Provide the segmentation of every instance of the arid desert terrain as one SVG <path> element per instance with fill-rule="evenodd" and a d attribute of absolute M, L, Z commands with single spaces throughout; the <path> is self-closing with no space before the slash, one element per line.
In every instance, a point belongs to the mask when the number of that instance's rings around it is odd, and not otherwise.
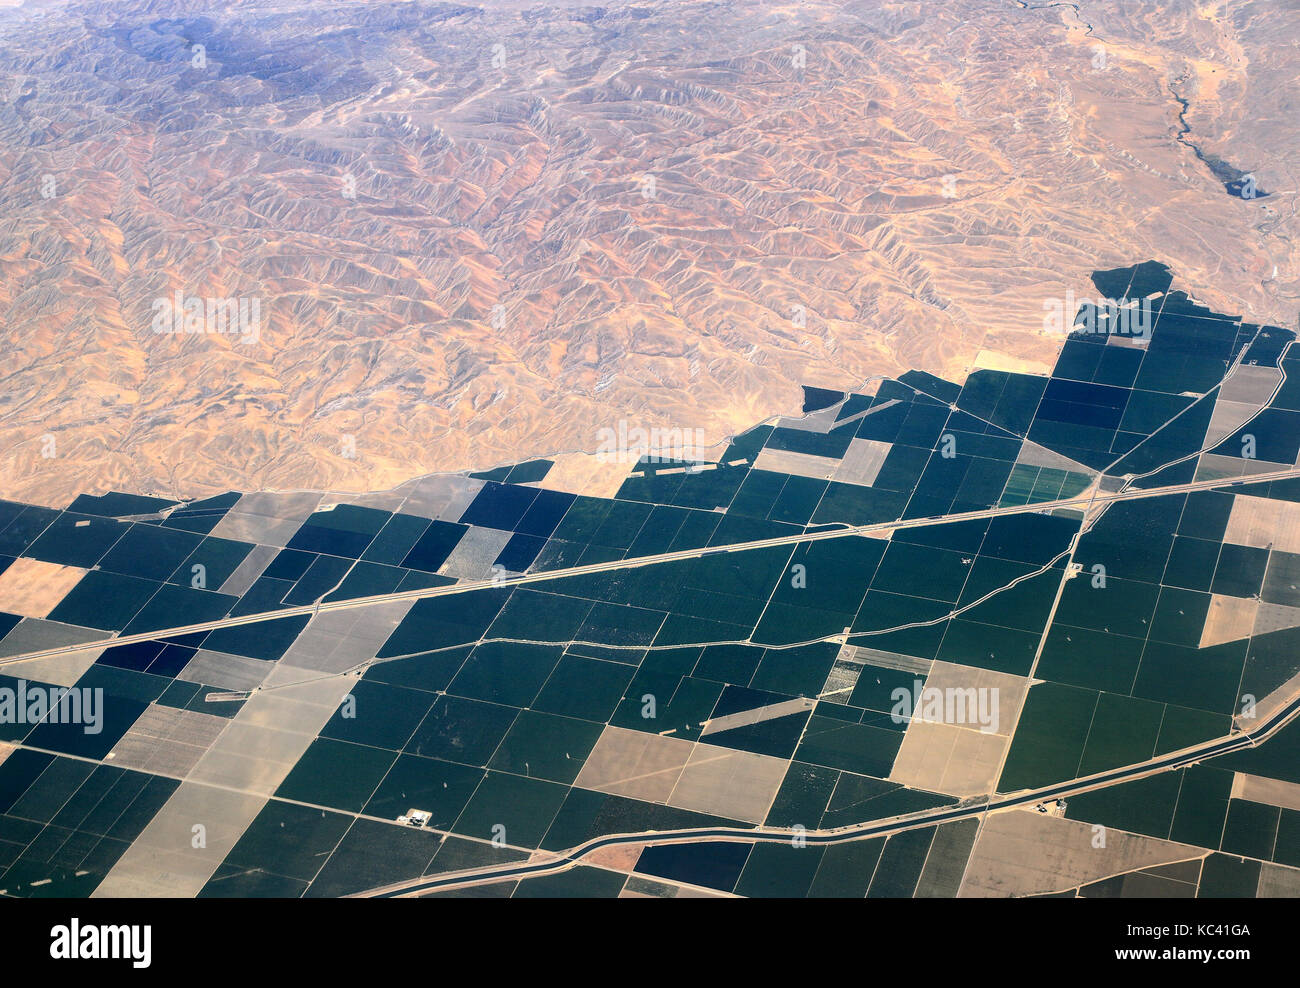
<path fill-rule="evenodd" d="M 1296 237 L 1296 14 L 1277 2 L 1028 4 L 1013 2 L 606 3 L 238 2 L 75 0 L 0 8 L 0 496 L 61 506 L 80 491 L 120 490 L 198 497 L 225 490 L 378 490 L 430 472 L 478 469 L 560 451 L 594 451 L 602 427 L 698 429 L 712 443 L 770 416 L 800 411 L 803 385 L 842 390 L 913 368 L 961 380 L 972 366 L 1047 369 L 1062 341 L 1042 328 L 1045 303 L 1087 290 L 1090 271 L 1157 258 L 1216 310 L 1292 326 L 1300 290 Z M 166 332 L 192 302 L 204 313 L 203 332 Z M 1231 176 L 1250 176 L 1254 198 L 1230 194 Z M 213 331 L 211 311 L 239 322 L 242 333 Z"/>

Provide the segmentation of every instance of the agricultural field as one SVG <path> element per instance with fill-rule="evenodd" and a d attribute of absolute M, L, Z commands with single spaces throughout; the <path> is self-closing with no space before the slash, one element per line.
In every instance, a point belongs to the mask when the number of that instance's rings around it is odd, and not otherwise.
<path fill-rule="evenodd" d="M 912 371 L 858 393 L 808 386 L 802 415 L 776 417 L 692 458 L 632 450 L 615 491 L 599 494 L 544 458 L 482 472 L 432 475 L 369 495 L 253 492 L 182 501 L 123 493 L 79 496 L 63 509 L 0 501 L 0 702 L 12 705 L 0 728 L 0 893 L 11 896 L 651 896 L 655 897 L 1270 896 L 1300 894 L 1300 396 L 1291 332 L 1214 312 L 1174 286 L 1170 269 L 1154 262 L 1095 273 L 1094 287 L 1119 308 L 1080 310 L 1050 375 L 976 369 L 960 384 Z M 1148 305 L 1151 326 L 1135 335 L 1117 312 Z"/>

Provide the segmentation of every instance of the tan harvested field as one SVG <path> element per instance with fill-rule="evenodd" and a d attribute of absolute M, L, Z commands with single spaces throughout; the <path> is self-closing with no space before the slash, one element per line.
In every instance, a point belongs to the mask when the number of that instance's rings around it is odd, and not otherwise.
<path fill-rule="evenodd" d="M 628 873 L 633 871 L 644 846 L 639 844 L 628 844 L 602 848 L 584 858 L 584 864 L 607 868 L 613 870 Z"/>
<path fill-rule="evenodd" d="M 1250 637 L 1256 624 L 1259 600 L 1213 594 L 1211 598 L 1199 644 L 1200 649 Z"/>
<path fill-rule="evenodd" d="M 131 728 L 118 742 L 109 756 L 116 767 L 129 768 L 181 778 L 188 774 L 229 723 L 225 718 L 193 711 L 151 704 Z"/>
<path fill-rule="evenodd" d="M 573 785 L 579 787 L 758 824 L 764 820 L 783 779 L 787 764 L 783 759 L 707 744 L 606 726 Z"/>
<path fill-rule="evenodd" d="M 701 743 L 695 745 L 667 802 L 673 807 L 759 824 L 765 819 L 785 775 L 787 761 L 769 756 Z"/>
<path fill-rule="evenodd" d="M 1026 678 L 935 660 L 925 683 L 926 689 L 951 690 L 996 690 L 998 698 L 997 723 L 988 725 L 990 730 L 981 730 L 982 725 L 968 717 L 966 723 L 952 723 L 914 718 L 908 725 L 888 779 L 910 787 L 962 797 L 993 792 L 1028 685 Z"/>
<path fill-rule="evenodd" d="M 1072 821 L 1026 809 L 991 814 L 985 821 L 971 855 L 960 893 L 961 897 L 1004 897 L 1032 895 L 1064 890 L 1147 867 L 1206 856 L 1209 851 L 1184 844 L 1129 834 L 1113 829 L 1106 831 L 1105 847 L 1093 847 L 1094 827 L 1086 822 Z"/>
<path fill-rule="evenodd" d="M 1263 548 L 1271 548 L 1290 553 L 1300 552 L 1300 504 L 1266 498 L 1238 495 L 1233 500 L 1227 528 L 1223 540 L 1228 543 Z"/>
<path fill-rule="evenodd" d="M 195 496 L 227 489 L 377 491 L 430 472 L 486 467 L 555 452 L 595 451 L 600 430 L 623 420 L 642 428 L 698 429 L 708 445 L 769 416 L 799 412 L 802 384 L 844 389 L 913 368 L 959 379 L 974 365 L 1036 370 L 1051 365 L 1061 339 L 1044 331 L 1044 302 L 1090 292 L 1089 272 L 1155 257 L 1218 310 L 1289 325 L 1300 290 L 1300 260 L 1294 251 L 1297 132 L 1285 3 L 1049 5 L 820 1 L 792 6 L 688 2 L 427 7 L 373 2 L 197 3 L 192 0 L 74 0 L 35 21 L 5 7 L 0 17 L 0 324 L 6 356 L 5 396 L 0 401 L 0 495 L 62 506 L 77 492 L 116 489 Z M 1267 199 L 1232 199 L 1190 145 L 1255 175 Z M 160 333 L 176 296 L 200 303 L 202 332 Z M 257 301 L 238 333 L 213 333 L 225 299 Z M 579 459 L 556 481 L 595 492 L 605 476 Z"/>
<path fill-rule="evenodd" d="M 909 727 L 890 774 L 889 780 L 913 788 L 962 797 L 994 791 L 1009 743 L 1007 738 L 940 723 L 913 722 Z"/>
<path fill-rule="evenodd" d="M 1285 809 L 1300 811 L 1300 784 L 1237 772 L 1235 772 L 1230 797 L 1281 807 Z"/>
<path fill-rule="evenodd" d="M 45 618 L 85 575 L 87 571 L 79 567 L 60 565 L 25 557 L 16 559 L 0 576 L 0 611 L 35 618 Z"/>
<path fill-rule="evenodd" d="M 537 486 L 544 488 L 593 497 L 612 498 L 626 479 L 631 468 L 629 463 L 599 459 L 593 455 L 578 453 L 568 453 L 554 457 L 554 464 Z"/>
<path fill-rule="evenodd" d="M 606 727 L 575 781 L 575 786 L 655 802 L 667 802 L 691 752 L 691 742 L 613 727 Z"/>

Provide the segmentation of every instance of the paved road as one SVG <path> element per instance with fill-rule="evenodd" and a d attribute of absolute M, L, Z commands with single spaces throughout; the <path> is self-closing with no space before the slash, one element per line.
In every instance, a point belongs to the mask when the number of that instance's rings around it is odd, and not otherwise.
<path fill-rule="evenodd" d="M 1259 482 L 1300 477 L 1300 466 L 1285 470 L 1259 474 L 1246 478 L 1223 478 L 1162 487 L 1111 492 L 1097 492 L 1094 496 L 992 508 L 978 511 L 825 529 L 731 545 L 690 549 L 491 580 L 467 582 L 359 598 L 292 607 L 102 639 L 14 655 L 0 659 L 0 666 L 32 659 L 52 657 L 78 651 L 133 643 L 273 620 L 369 606 L 403 600 L 415 600 L 615 571 L 702 557 L 925 526 L 1068 508 L 1085 509 L 1115 502 Z"/>

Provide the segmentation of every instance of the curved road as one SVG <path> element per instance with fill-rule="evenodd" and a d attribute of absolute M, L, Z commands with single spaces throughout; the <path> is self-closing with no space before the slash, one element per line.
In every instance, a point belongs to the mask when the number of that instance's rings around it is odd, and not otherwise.
<path fill-rule="evenodd" d="M 901 831 L 975 817 L 988 812 L 1029 805 L 1097 789 L 1187 766 L 1210 758 L 1255 746 L 1293 719 L 1300 710 L 1300 694 L 1278 710 L 1253 731 L 1238 733 L 1133 765 L 1037 789 L 979 801 L 971 805 L 923 811 L 894 818 L 824 831 L 806 831 L 803 836 L 809 845 L 828 845 L 891 834 Z M 567 870 L 579 864 L 582 858 L 605 847 L 632 844 L 665 844 L 725 841 L 752 843 L 788 843 L 796 833 L 792 829 L 751 829 L 720 827 L 612 835 L 595 838 L 542 862 L 507 864 L 413 879 L 359 893 L 351 897 L 383 898 L 417 896 L 431 892 L 520 878 L 531 878 Z"/>

